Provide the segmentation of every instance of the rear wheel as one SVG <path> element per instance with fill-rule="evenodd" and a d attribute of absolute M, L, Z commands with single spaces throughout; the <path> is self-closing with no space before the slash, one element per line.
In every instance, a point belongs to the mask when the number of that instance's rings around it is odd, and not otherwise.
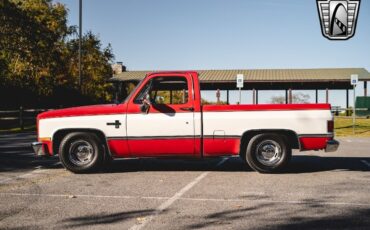
<path fill-rule="evenodd" d="M 291 149 L 287 144 L 285 138 L 276 134 L 271 134 L 267 133 L 257 135 L 252 138 L 249 143 L 246 150 L 245 159 L 251 168 L 259 172 L 264 173 L 270 173 L 277 172 L 284 168 L 291 159 Z"/>
<path fill-rule="evenodd" d="M 71 133 L 65 136 L 61 142 L 59 149 L 59 157 L 61 161 L 65 168 L 75 173 L 84 173 L 94 171 L 98 169 L 102 164 L 104 160 L 104 149 L 102 144 L 98 137 L 94 134 L 90 133 L 77 132 L 75 133 Z"/>

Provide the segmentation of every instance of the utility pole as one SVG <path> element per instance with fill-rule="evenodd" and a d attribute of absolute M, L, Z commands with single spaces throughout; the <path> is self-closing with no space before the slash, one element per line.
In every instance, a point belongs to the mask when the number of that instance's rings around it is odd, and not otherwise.
<path fill-rule="evenodd" d="M 355 134 L 356 115 L 356 90 L 355 90 L 358 83 L 358 76 L 357 74 L 353 74 L 352 76 L 351 74 L 351 83 L 353 86 L 353 115 L 352 113 L 353 119 L 353 134 Z"/>
<path fill-rule="evenodd" d="M 79 59 L 78 63 L 79 67 L 79 86 L 81 92 L 82 90 L 82 73 L 81 60 L 82 54 L 81 50 L 82 40 L 82 0 L 79 0 L 79 52 L 78 50 Z"/>

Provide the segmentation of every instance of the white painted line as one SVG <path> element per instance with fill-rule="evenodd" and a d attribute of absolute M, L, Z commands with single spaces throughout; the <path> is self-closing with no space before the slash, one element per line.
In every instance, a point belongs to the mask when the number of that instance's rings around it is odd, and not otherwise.
<path fill-rule="evenodd" d="M 169 197 L 153 197 L 147 196 L 149 197 L 144 196 L 140 197 L 141 196 L 122 196 L 98 195 L 92 195 L 78 194 L 80 195 L 73 194 L 76 197 L 91 198 L 101 198 L 120 199 L 145 199 L 164 200 L 169 199 Z M 30 196 L 49 197 L 54 197 L 67 198 L 71 196 L 72 194 L 45 194 L 31 193 L 0 193 L 0 195 L 17 196 Z"/>
<path fill-rule="evenodd" d="M 183 196 L 184 194 L 205 177 L 209 174 L 209 172 L 205 172 L 196 178 L 191 182 L 184 187 L 173 196 L 167 200 L 159 206 L 158 206 L 153 214 L 147 217 L 146 218 L 143 222 L 134 225 L 129 229 L 132 230 L 138 230 L 143 228 L 144 227 L 158 215 L 163 211 L 169 207 L 177 200 Z"/>
<path fill-rule="evenodd" d="M 352 141 L 353 140 L 346 139 L 347 142 L 351 143 Z"/>
<path fill-rule="evenodd" d="M 242 203 L 240 202 L 255 203 L 271 203 L 294 204 L 316 204 L 338 206 L 363 206 L 370 207 L 370 203 L 343 202 L 308 201 L 294 200 L 290 200 L 256 199 L 252 199 L 244 198 L 246 199 L 212 198 L 189 198 L 179 197 L 178 200 L 190 201 L 199 202 L 235 202 Z M 141 196 L 123 196 L 95 195 L 73 194 L 74 198 L 94 198 L 101 199 L 99 198 L 106 199 L 136 199 L 159 200 L 166 200 L 166 202 L 173 197 L 163 197 Z M 8 193 L 0 193 L 0 196 L 30 196 L 49 197 L 56 198 L 54 197 L 65 198 L 70 198 L 71 194 L 49 194 L 27 193 Z"/>
<path fill-rule="evenodd" d="M 370 163 L 365 160 L 361 160 L 362 163 L 366 165 L 366 166 L 370 168 Z"/>
<path fill-rule="evenodd" d="M 28 178 L 36 174 L 43 173 L 47 171 L 48 171 L 50 170 L 37 168 L 36 169 L 32 171 L 25 174 L 24 174 L 17 176 L 9 178 L 4 179 L 0 181 L 0 184 L 2 184 L 12 181 L 20 179 L 23 179 Z"/>
<path fill-rule="evenodd" d="M 132 226 L 129 230 L 139 230 L 143 228 L 157 216 L 166 209 L 170 207 L 175 201 L 179 199 L 188 191 L 197 184 L 211 172 L 204 172 L 180 190 L 174 195 L 159 206 L 156 209 L 153 214 L 145 218 L 145 220 Z M 216 168 L 220 166 L 228 160 L 230 158 L 223 158 L 216 166 Z"/>

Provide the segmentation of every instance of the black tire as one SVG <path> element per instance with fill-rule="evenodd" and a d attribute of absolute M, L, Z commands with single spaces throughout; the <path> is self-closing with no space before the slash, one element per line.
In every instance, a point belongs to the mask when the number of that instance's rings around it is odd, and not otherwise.
<path fill-rule="evenodd" d="M 64 167 L 70 171 L 77 173 L 83 173 L 92 172 L 97 170 L 103 165 L 105 151 L 103 145 L 99 139 L 96 135 L 92 133 L 79 132 L 75 132 L 66 135 L 61 142 L 59 148 L 59 157 Z"/>
<path fill-rule="evenodd" d="M 266 133 L 264 134 L 259 134 L 255 136 L 250 140 L 246 149 L 245 159 L 249 166 L 253 169 L 261 173 L 272 173 L 281 171 L 289 162 L 291 158 L 291 149 L 287 143 L 286 137 L 271 133 Z"/>

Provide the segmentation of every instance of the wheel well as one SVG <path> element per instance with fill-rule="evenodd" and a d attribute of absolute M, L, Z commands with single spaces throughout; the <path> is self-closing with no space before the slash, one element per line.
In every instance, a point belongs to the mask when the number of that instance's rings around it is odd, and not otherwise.
<path fill-rule="evenodd" d="M 290 148 L 295 149 L 300 149 L 300 145 L 298 136 L 294 131 L 290 130 L 251 130 L 244 133 L 241 138 L 240 150 L 240 154 L 243 154 L 245 149 L 246 149 L 250 140 L 256 135 L 266 133 L 271 133 L 283 136 L 285 139 Z"/>
<path fill-rule="evenodd" d="M 58 154 L 59 147 L 62 140 L 67 134 L 74 132 L 80 132 L 91 133 L 96 134 L 99 139 L 101 139 L 103 144 L 106 149 L 107 150 L 108 150 L 106 140 L 105 134 L 101 131 L 93 129 L 63 129 L 56 132 L 55 132 L 52 138 L 53 144 L 53 155 Z"/>

